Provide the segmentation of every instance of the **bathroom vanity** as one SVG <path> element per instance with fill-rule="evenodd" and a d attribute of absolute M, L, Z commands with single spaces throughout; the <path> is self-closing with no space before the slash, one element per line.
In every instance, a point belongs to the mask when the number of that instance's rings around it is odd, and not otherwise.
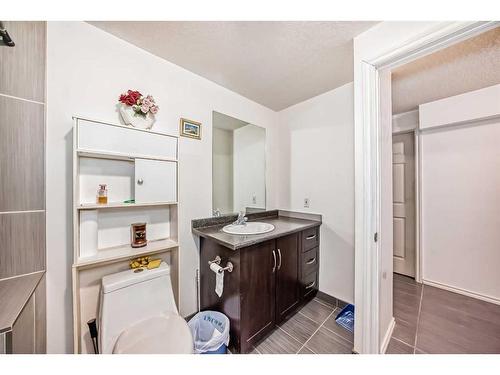
<path fill-rule="evenodd" d="M 233 352 L 246 353 L 252 350 L 253 346 L 268 335 L 277 325 L 291 316 L 304 304 L 316 295 L 318 288 L 319 264 L 319 241 L 321 216 L 276 210 L 247 215 L 249 222 L 255 221 L 273 224 L 275 229 L 269 233 L 254 235 L 234 235 L 223 232 L 222 228 L 236 219 L 235 215 L 209 219 L 193 220 L 192 227 L 193 233 L 200 236 L 200 309 L 221 311 L 230 318 L 230 347 Z M 233 265 L 232 272 L 224 271 L 224 288 L 221 298 L 215 292 L 216 274 L 210 269 L 209 262 L 213 261 L 218 255 L 221 259 L 220 264 L 224 268 L 230 261 Z"/>

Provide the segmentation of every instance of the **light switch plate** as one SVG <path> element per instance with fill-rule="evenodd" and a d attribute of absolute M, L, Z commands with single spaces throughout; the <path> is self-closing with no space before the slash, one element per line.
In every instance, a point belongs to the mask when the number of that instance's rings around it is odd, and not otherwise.
<path fill-rule="evenodd" d="M 304 208 L 309 208 L 309 198 L 304 198 Z"/>

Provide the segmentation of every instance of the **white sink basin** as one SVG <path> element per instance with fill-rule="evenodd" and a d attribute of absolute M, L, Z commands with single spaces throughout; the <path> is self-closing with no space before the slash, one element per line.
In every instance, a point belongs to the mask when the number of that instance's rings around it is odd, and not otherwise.
<path fill-rule="evenodd" d="M 230 234 L 241 235 L 253 235 L 267 233 L 272 231 L 275 229 L 274 225 L 266 223 L 260 222 L 248 222 L 243 225 L 238 225 L 232 224 L 224 226 L 222 230 L 226 233 Z"/>

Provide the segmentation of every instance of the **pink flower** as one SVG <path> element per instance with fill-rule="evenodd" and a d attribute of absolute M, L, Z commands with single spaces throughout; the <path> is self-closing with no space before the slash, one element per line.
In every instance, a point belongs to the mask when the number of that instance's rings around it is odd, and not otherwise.
<path fill-rule="evenodd" d="M 142 100 L 142 105 L 144 105 L 148 107 L 152 106 L 154 103 L 153 104 L 149 98 L 149 96 L 148 96 Z"/>
<path fill-rule="evenodd" d="M 149 111 L 150 107 L 144 104 L 141 107 L 141 111 L 145 114 Z"/>
<path fill-rule="evenodd" d="M 154 115 L 158 112 L 159 108 L 158 106 L 154 105 L 150 107 L 150 110 L 153 115 Z"/>

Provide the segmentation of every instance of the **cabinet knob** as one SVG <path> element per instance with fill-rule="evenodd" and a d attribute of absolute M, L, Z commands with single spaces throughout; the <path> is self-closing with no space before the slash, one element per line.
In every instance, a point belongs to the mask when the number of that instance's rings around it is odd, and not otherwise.
<path fill-rule="evenodd" d="M 137 180 L 138 185 L 142 185 L 144 181 L 143 180 L 142 178 L 141 178 Z"/>

